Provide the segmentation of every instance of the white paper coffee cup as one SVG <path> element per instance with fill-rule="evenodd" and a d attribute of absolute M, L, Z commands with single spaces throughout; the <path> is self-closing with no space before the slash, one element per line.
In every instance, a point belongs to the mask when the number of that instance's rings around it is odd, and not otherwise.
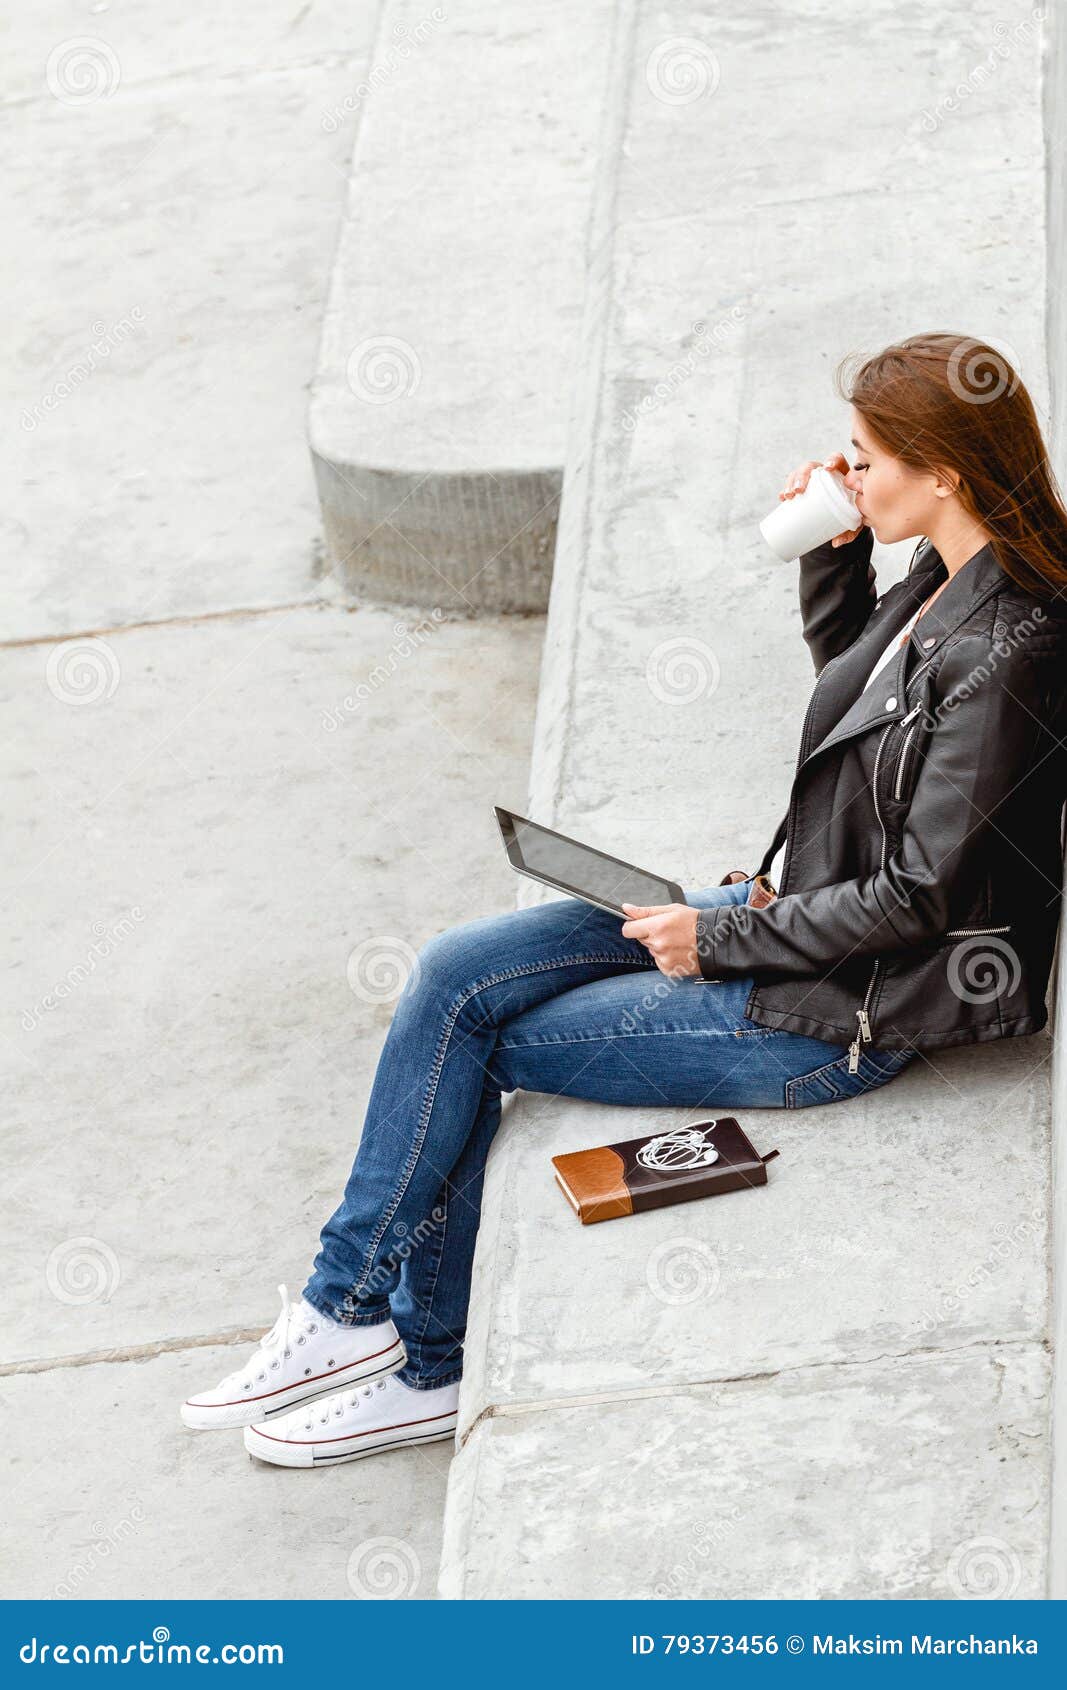
<path fill-rule="evenodd" d="M 861 526 L 862 517 L 839 472 L 818 465 L 811 472 L 804 492 L 783 500 L 758 524 L 763 537 L 783 561 L 790 561 L 843 533 Z"/>

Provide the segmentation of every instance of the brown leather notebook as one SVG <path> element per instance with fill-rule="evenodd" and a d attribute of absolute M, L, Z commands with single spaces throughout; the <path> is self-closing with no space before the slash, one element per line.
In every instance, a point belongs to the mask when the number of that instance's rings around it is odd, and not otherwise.
<path fill-rule="evenodd" d="M 584 1225 L 767 1182 L 766 1163 L 780 1154 L 777 1148 L 763 1155 L 756 1151 L 735 1117 L 722 1117 L 692 1124 L 675 1130 L 551 1157 L 557 1182 Z"/>

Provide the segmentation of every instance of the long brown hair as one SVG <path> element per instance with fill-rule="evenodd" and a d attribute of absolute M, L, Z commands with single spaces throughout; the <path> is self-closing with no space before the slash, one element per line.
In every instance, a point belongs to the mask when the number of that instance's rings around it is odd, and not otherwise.
<path fill-rule="evenodd" d="M 915 470 L 955 472 L 959 477 L 958 496 L 965 509 L 991 533 L 993 550 L 1001 569 L 1028 592 L 1059 593 L 1067 589 L 1067 509 L 1048 460 L 1047 450 L 1030 395 L 1005 352 L 982 340 L 958 334 L 933 332 L 908 336 L 870 357 L 854 353 L 842 361 L 834 375 L 838 393 L 861 414 L 874 437 L 887 451 Z"/>

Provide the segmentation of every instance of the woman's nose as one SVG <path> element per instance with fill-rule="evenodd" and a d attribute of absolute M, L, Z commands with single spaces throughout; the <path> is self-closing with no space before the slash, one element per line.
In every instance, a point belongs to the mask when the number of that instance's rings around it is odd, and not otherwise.
<path fill-rule="evenodd" d="M 862 479 L 860 473 L 854 469 L 850 468 L 848 472 L 843 478 L 846 487 L 852 492 L 857 493 L 862 492 Z"/>

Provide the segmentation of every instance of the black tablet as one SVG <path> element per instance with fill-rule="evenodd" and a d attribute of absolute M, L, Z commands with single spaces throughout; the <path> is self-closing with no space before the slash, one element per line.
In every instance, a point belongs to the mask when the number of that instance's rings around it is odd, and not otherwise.
<path fill-rule="evenodd" d="M 643 906 L 686 903 L 681 888 L 673 882 L 536 823 L 499 806 L 494 806 L 509 861 L 514 870 L 613 913 L 628 920 L 622 902 Z"/>

